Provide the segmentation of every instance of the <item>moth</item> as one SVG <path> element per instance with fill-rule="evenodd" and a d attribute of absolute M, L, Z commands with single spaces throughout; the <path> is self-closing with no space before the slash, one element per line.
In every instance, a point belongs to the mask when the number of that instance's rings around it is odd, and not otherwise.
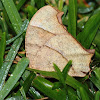
<path fill-rule="evenodd" d="M 33 69 L 35 69 L 45 71 L 54 71 L 53 64 L 54 63 L 58 65 L 61 70 L 63 69 L 69 60 L 72 60 L 72 66 L 69 71 L 68 74 L 71 76 L 84 77 L 90 70 L 89 64 L 90 64 L 91 59 L 94 54 L 95 50 L 88 50 L 82 47 L 82 45 L 69 33 L 68 32 L 66 28 L 62 23 L 61 17 L 63 14 L 63 12 L 61 12 L 58 10 L 48 5 L 47 5 L 38 10 L 34 16 L 32 18 L 28 26 L 25 39 L 25 43 L 26 57 L 28 57 L 30 61 L 29 67 Z"/>

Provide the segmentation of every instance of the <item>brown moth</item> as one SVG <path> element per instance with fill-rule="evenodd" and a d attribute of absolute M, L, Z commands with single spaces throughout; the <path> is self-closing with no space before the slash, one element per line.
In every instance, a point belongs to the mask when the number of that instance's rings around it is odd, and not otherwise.
<path fill-rule="evenodd" d="M 69 33 L 68 32 L 65 27 L 62 23 L 61 17 L 63 14 L 63 13 L 48 5 L 43 7 L 39 10 L 37 12 L 33 17 L 30 22 L 28 26 L 26 34 L 25 43 L 26 56 L 29 58 L 30 62 L 29 67 L 35 69 L 45 71 L 54 71 L 53 64 L 54 63 L 58 65 L 61 70 L 63 69 L 69 60 L 72 60 L 72 66 L 69 71 L 68 74 L 72 76 L 77 76 L 82 77 L 86 75 L 90 70 L 89 63 L 90 65 L 91 57 L 93 56 L 94 52 L 94 50 L 87 50 L 81 46 L 75 38 Z"/>

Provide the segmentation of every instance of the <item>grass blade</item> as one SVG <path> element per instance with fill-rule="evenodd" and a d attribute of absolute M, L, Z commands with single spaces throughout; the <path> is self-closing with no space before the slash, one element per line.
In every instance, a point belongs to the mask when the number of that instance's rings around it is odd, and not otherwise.
<path fill-rule="evenodd" d="M 76 89 L 80 87 L 81 87 L 85 88 L 87 92 L 89 94 L 89 98 L 90 96 L 92 100 L 93 96 L 92 94 L 85 85 L 78 81 L 74 78 L 68 75 L 67 74 L 66 83 L 66 84 L 74 88 L 75 89 Z M 56 79 L 60 79 L 59 78 L 56 72 L 53 71 L 53 72 L 42 71 L 29 68 L 27 68 L 28 70 L 33 71 L 34 71 L 41 74 L 42 75 L 47 77 L 51 77 Z"/>
<path fill-rule="evenodd" d="M 68 72 L 72 63 L 71 59 L 64 68 L 62 72 L 64 79 L 65 81 L 68 74 Z"/>
<path fill-rule="evenodd" d="M 16 36 L 6 41 L 6 45 L 7 45 L 13 42 L 14 41 L 24 33 L 22 32 L 25 32 L 29 23 L 30 22 L 26 19 L 23 23 L 22 27 L 21 28 L 21 32 Z"/>
<path fill-rule="evenodd" d="M 67 16 L 66 16 L 68 8 L 68 6 L 66 5 L 64 6 L 62 12 L 63 10 L 64 14 L 62 17 L 62 23 L 65 25 L 67 25 L 67 21 L 65 20 L 67 20 Z"/>
<path fill-rule="evenodd" d="M 100 68 L 96 68 L 91 75 L 90 79 L 96 87 L 100 90 Z"/>
<path fill-rule="evenodd" d="M 32 87 L 30 87 L 29 92 L 30 96 L 31 94 L 33 98 L 36 99 L 41 99 L 42 97 L 38 91 L 37 91 Z"/>
<path fill-rule="evenodd" d="M 0 32 L 0 69 L 3 63 L 3 59 L 5 50 L 6 41 L 5 43 L 6 39 L 6 33 L 5 32 L 3 33 Z"/>
<path fill-rule="evenodd" d="M 23 87 L 21 87 L 20 91 L 22 95 L 24 100 L 28 100 L 26 98 L 26 95 Z"/>
<path fill-rule="evenodd" d="M 25 93 L 27 93 L 30 87 L 33 80 L 36 76 L 36 75 L 33 71 L 27 78 L 24 82 L 24 84 L 22 85 L 24 89 Z M 28 83 L 28 84 L 27 85 L 27 83 Z"/>
<path fill-rule="evenodd" d="M 23 87 L 25 93 L 27 93 L 30 87 L 32 82 L 36 75 L 33 71 L 31 74 L 30 72 L 30 74 L 26 79 L 24 82 L 23 84 L 22 82 L 22 86 L 21 89 Z M 16 94 L 16 97 L 19 93 L 20 95 L 20 90 L 18 90 Z"/>
<path fill-rule="evenodd" d="M 5 79 L 6 79 L 6 77 L 11 65 L 12 65 L 12 63 L 18 51 L 23 39 L 22 36 L 21 37 L 15 40 L 9 52 L 8 51 L 8 55 L 7 55 L 3 64 L 0 70 L 0 91 L 2 87 Z M 23 33 L 26 29 L 26 27 L 27 27 L 29 22 L 26 20 L 23 24 L 20 30 L 20 33 L 19 34 Z"/>
<path fill-rule="evenodd" d="M 52 90 L 53 84 L 53 83 L 43 78 L 38 76 L 39 77 L 37 77 L 33 80 L 33 84 L 32 85 L 37 89 L 43 93 L 47 96 L 53 99 L 54 100 L 66 100 L 66 93 L 60 89 L 54 90 Z"/>
<path fill-rule="evenodd" d="M 78 89 L 76 88 L 80 87 L 84 85 L 72 77 L 68 75 L 67 74 L 66 84 L 67 84 L 75 89 Z M 56 78 L 54 79 L 59 79 L 59 78 L 56 72 L 53 71 L 53 72 L 42 71 L 29 68 L 26 69 L 32 71 L 39 73 L 44 76 L 49 77 Z"/>
<path fill-rule="evenodd" d="M 89 97 L 89 96 L 83 87 L 80 87 L 79 90 L 81 96 L 81 100 L 90 100 Z"/>
<path fill-rule="evenodd" d="M 76 95 L 76 91 L 72 88 L 68 86 L 67 88 L 68 92 L 68 96 L 69 100 L 78 100 L 78 96 Z"/>
<path fill-rule="evenodd" d="M 0 0 L 0 9 L 3 10 L 3 6 Z"/>
<path fill-rule="evenodd" d="M 65 85 L 65 83 L 62 72 L 60 70 L 56 64 L 52 64 L 54 65 L 55 72 L 56 71 L 59 78 L 59 81 L 63 84 Z"/>
<path fill-rule="evenodd" d="M 4 62 L 0 70 L 0 90 L 1 90 L 7 75 L 11 65 L 12 65 L 12 63 L 18 51 L 23 39 L 22 40 L 22 36 L 21 38 L 17 39 L 13 44 L 7 56 L 6 57 Z"/>
<path fill-rule="evenodd" d="M 19 12 L 20 9 L 27 0 L 20 0 L 18 4 L 17 3 L 16 7 Z"/>
<path fill-rule="evenodd" d="M 14 37 L 6 41 L 6 45 L 8 45 L 14 41 L 19 37 L 23 35 L 24 33 L 23 32 Z"/>
<path fill-rule="evenodd" d="M 59 0 L 58 7 L 58 8 L 61 12 L 63 8 L 63 6 L 64 1 L 63 0 Z"/>
<path fill-rule="evenodd" d="M 99 29 L 93 41 L 94 45 L 95 43 L 100 52 L 100 31 Z"/>
<path fill-rule="evenodd" d="M 97 91 L 95 95 L 95 100 L 100 100 L 100 91 Z"/>
<path fill-rule="evenodd" d="M 23 97 L 21 96 L 13 96 L 15 97 L 11 97 L 4 100 L 23 100 Z"/>
<path fill-rule="evenodd" d="M 6 39 L 10 39 L 9 38 L 8 30 L 6 22 L 4 18 L 4 14 L 2 12 L 2 18 L 0 18 L 0 24 L 2 28 L 2 31 L 6 33 Z"/>
<path fill-rule="evenodd" d="M 3 100 L 8 94 L 14 86 L 19 79 L 23 73 L 25 69 L 28 65 L 29 64 L 29 60 L 26 58 L 22 58 L 18 63 L 14 71 L 11 75 L 9 79 L 8 79 L 6 83 L 0 92 L 0 100 Z"/>
<path fill-rule="evenodd" d="M 90 47 L 93 40 L 99 27 L 100 23 L 100 13 L 96 13 L 98 14 L 93 15 L 88 21 L 85 25 L 83 31 L 82 32 L 78 34 L 77 38 L 78 40 L 82 45 L 83 46 L 88 49 Z"/>
<path fill-rule="evenodd" d="M 20 32 L 20 28 L 22 25 L 22 21 L 20 16 L 13 1 L 14 0 L 1 0 L 6 10 L 10 20 L 17 34 Z"/>
<path fill-rule="evenodd" d="M 68 13 L 68 32 L 71 33 L 76 39 L 76 25 L 77 19 L 76 21 L 77 17 L 77 0 L 69 0 L 69 4 Z"/>

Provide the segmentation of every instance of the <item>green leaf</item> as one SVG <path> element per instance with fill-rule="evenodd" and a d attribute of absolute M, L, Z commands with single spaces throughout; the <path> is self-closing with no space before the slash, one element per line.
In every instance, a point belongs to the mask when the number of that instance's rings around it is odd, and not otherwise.
<path fill-rule="evenodd" d="M 0 70 L 0 90 L 1 90 L 5 80 L 10 67 L 14 59 L 21 44 L 23 39 L 21 36 L 20 38 L 15 41 L 12 46 L 6 58 L 4 63 L 3 64 Z M 20 32 L 20 28 L 22 24 L 22 22 L 18 12 L 14 4 L 13 0 L 8 1 L 10 0 L 2 0 L 2 2 L 6 10 L 12 24 L 17 34 Z"/>
<path fill-rule="evenodd" d="M 100 53 L 100 30 L 98 30 L 98 31 L 93 41 L 93 42 L 99 50 Z"/>
<path fill-rule="evenodd" d="M 3 6 L 1 0 L 0 3 L 0 9 L 3 10 Z"/>
<path fill-rule="evenodd" d="M 72 34 L 72 37 L 73 35 L 76 39 L 76 29 L 77 15 L 77 0 L 69 0 L 68 14 L 68 32 Z"/>
<path fill-rule="evenodd" d="M 100 90 L 100 68 L 95 68 L 95 69 L 92 73 L 90 79 L 96 87 Z"/>
<path fill-rule="evenodd" d="M 16 55 L 18 51 L 23 39 L 22 36 L 20 37 L 14 41 L 14 42 L 11 47 L 10 51 L 9 51 L 7 56 L 6 57 L 4 62 L 0 70 L 0 91 L 3 85 L 4 81 L 5 80 L 9 70 Z M 28 21 L 26 20 L 23 24 L 22 26 L 19 34 L 23 33 L 25 31 L 28 24 L 27 25 Z M 9 43 L 10 43 L 10 42 L 9 41 Z"/>
<path fill-rule="evenodd" d="M 66 25 L 65 23 L 67 23 L 66 20 L 66 15 L 68 10 L 68 6 L 66 5 L 64 6 L 62 12 L 63 10 L 64 14 L 62 17 L 62 23 Z"/>
<path fill-rule="evenodd" d="M 6 33 L 5 32 L 3 33 L 0 32 L 0 69 L 3 63 L 4 54 L 5 50 L 6 42 L 5 43 L 6 39 Z"/>
<path fill-rule="evenodd" d="M 58 8 L 61 12 L 63 8 L 63 6 L 64 1 L 63 0 L 59 0 L 58 4 Z"/>
<path fill-rule="evenodd" d="M 30 87 L 29 92 L 30 95 L 35 99 L 41 99 L 42 97 L 38 91 L 37 91 L 32 87 Z"/>
<path fill-rule="evenodd" d="M 13 96 L 15 97 L 11 97 L 4 100 L 23 100 L 23 97 L 21 96 Z"/>
<path fill-rule="evenodd" d="M 84 28 L 84 26 L 89 17 L 87 16 L 85 17 L 81 18 L 83 19 L 78 20 L 77 26 L 79 30 L 80 28 L 79 32 L 83 30 Z"/>
<path fill-rule="evenodd" d="M 21 24 L 22 26 L 22 21 L 19 14 L 13 1 L 14 0 L 1 0 L 6 10 L 10 20 L 17 34 L 20 32 Z"/>
<path fill-rule="evenodd" d="M 23 35 L 24 33 L 23 32 L 14 37 L 6 41 L 6 45 L 8 45 L 14 41 L 19 37 Z"/>
<path fill-rule="evenodd" d="M 62 72 L 64 79 L 65 81 L 68 74 L 68 72 L 72 63 L 71 59 L 64 68 Z"/>
<path fill-rule="evenodd" d="M 30 71 L 26 70 L 25 71 L 22 76 L 22 79 L 25 81 L 28 77 L 30 75 Z"/>
<path fill-rule="evenodd" d="M 93 71 L 95 74 L 96 78 L 100 80 L 100 68 L 95 68 L 95 70 Z"/>
<path fill-rule="evenodd" d="M 19 2 L 16 6 L 17 10 L 19 11 L 23 5 L 27 0 L 19 0 Z"/>
<path fill-rule="evenodd" d="M 31 0 L 31 6 L 33 6 L 34 8 L 35 4 L 35 0 Z"/>
<path fill-rule="evenodd" d="M 94 10 L 93 14 L 95 14 L 99 12 L 100 12 L 100 7 L 99 7 L 95 10 Z"/>
<path fill-rule="evenodd" d="M 88 93 L 91 98 L 93 98 L 93 96 L 88 89 L 88 87 L 87 89 L 85 85 L 83 85 L 83 84 L 72 77 L 68 75 L 67 74 L 66 84 L 74 88 L 75 89 L 79 88 L 80 87 L 84 87 Z M 33 69 L 27 68 L 28 70 L 33 71 L 34 71 L 41 74 L 42 75 L 46 77 L 51 77 L 57 79 L 59 79 L 57 73 L 55 72 L 50 72 L 37 70 Z"/>
<path fill-rule="evenodd" d="M 0 91 L 3 85 L 9 70 L 16 55 L 18 51 L 23 39 L 21 38 L 23 37 L 19 38 L 13 43 L 13 44 L 8 54 L 5 59 L 3 64 L 0 70 Z"/>
<path fill-rule="evenodd" d="M 97 91 L 95 94 L 95 99 L 93 100 L 100 100 L 100 91 Z"/>
<path fill-rule="evenodd" d="M 95 7 L 95 3 L 93 2 L 89 2 L 89 4 L 87 4 L 91 7 L 84 7 L 82 6 L 78 7 L 78 13 L 81 13 L 82 14 L 91 12 L 94 8 Z"/>
<path fill-rule="evenodd" d="M 0 24 L 2 28 L 2 31 L 6 33 L 6 39 L 10 39 L 9 38 L 8 30 L 6 22 L 4 18 L 4 14 L 2 12 L 2 18 L 0 18 Z"/>
<path fill-rule="evenodd" d="M 36 12 L 38 10 L 34 7 L 30 5 L 28 5 L 26 9 L 26 10 L 28 14 L 28 20 L 29 18 L 29 21 Z"/>
<path fill-rule="evenodd" d="M 59 0 L 55 0 L 56 4 L 57 6 L 59 1 Z"/>
<path fill-rule="evenodd" d="M 33 80 L 33 84 L 32 85 L 41 92 L 45 94 L 45 95 L 54 100 L 66 100 L 66 93 L 60 89 L 52 90 L 53 85 L 54 84 L 49 81 L 43 78 L 38 76 L 39 77 L 37 77 Z"/>
<path fill-rule="evenodd" d="M 45 6 L 45 0 L 34 0 L 37 7 L 39 9 L 44 6 Z"/>
<path fill-rule="evenodd" d="M 24 100 L 28 100 L 26 98 L 26 95 L 23 87 L 21 87 L 20 91 L 22 95 Z"/>
<path fill-rule="evenodd" d="M 38 70 L 34 69 L 28 67 L 27 69 L 26 67 L 27 70 L 37 72 L 35 73 L 40 73 L 42 75 L 46 77 L 58 78 L 57 73 L 54 71 L 51 72 Z"/>
<path fill-rule="evenodd" d="M 52 88 L 53 90 L 56 89 L 63 88 L 61 86 L 63 85 L 59 82 L 54 82 L 54 84 Z"/>
<path fill-rule="evenodd" d="M 24 89 L 25 93 L 27 93 L 30 87 L 33 80 L 36 76 L 37 75 L 33 72 L 31 72 L 29 76 L 27 78 L 22 85 Z"/>
<path fill-rule="evenodd" d="M 78 98 L 77 94 L 76 96 L 76 91 L 72 88 L 69 86 L 67 87 L 68 93 L 68 100 L 77 100 Z"/>
<path fill-rule="evenodd" d="M 83 86 L 83 84 L 78 81 L 74 78 L 68 75 L 67 74 L 66 84 L 67 84 L 75 89 L 76 89 L 81 86 Z M 37 70 L 35 69 L 27 68 L 27 70 L 34 71 L 41 74 L 42 75 L 46 77 L 51 77 L 52 78 L 59 79 L 59 78 L 56 72 L 52 71 L 52 72 Z"/>
<path fill-rule="evenodd" d="M 99 27 L 100 23 L 100 13 L 98 13 L 92 16 L 91 17 L 87 22 L 84 27 L 83 31 L 82 32 L 78 34 L 77 38 L 78 40 L 82 45 L 83 46 L 88 49 L 90 47 L 93 40 Z"/>
<path fill-rule="evenodd" d="M 11 75 L 10 78 L 9 78 L 0 92 L 0 100 L 3 100 L 8 94 L 14 86 L 19 79 L 23 73 L 25 69 L 28 65 L 29 64 L 29 60 L 26 58 L 22 58 L 18 63 L 14 71 Z"/>
<path fill-rule="evenodd" d="M 26 30 L 28 26 L 29 22 L 27 19 L 23 22 L 23 25 L 21 26 L 20 33 L 14 37 L 6 41 L 6 45 L 10 44 L 11 43 L 17 39 L 19 37 L 23 35 L 23 34 Z"/>
<path fill-rule="evenodd" d="M 24 89 L 25 93 L 27 93 L 30 87 L 32 82 L 36 75 L 34 72 L 31 73 L 30 74 L 23 83 L 22 79 L 20 82 L 22 82 L 21 85 Z M 21 95 L 20 92 L 20 90 L 18 90 L 16 94 L 16 96 Z"/>
<path fill-rule="evenodd" d="M 79 87 L 79 90 L 81 97 L 82 100 L 90 100 L 89 96 L 83 87 Z"/>
<path fill-rule="evenodd" d="M 93 98 L 93 95 L 92 94 L 86 86 L 74 78 L 68 75 L 67 74 L 66 83 L 66 84 L 74 88 L 75 89 L 80 88 L 78 87 L 82 87 L 85 88 L 87 92 L 89 95 L 89 97 Z M 46 77 L 53 77 L 51 78 L 59 79 L 59 78 L 56 72 L 52 71 L 54 72 L 50 72 L 38 70 L 29 68 L 27 68 L 27 70 L 34 71 L 41 74 L 42 75 Z"/>
<path fill-rule="evenodd" d="M 56 71 L 60 82 L 64 85 L 65 85 L 65 83 L 63 75 L 59 68 L 56 64 L 52 64 L 54 65 L 55 72 Z"/>

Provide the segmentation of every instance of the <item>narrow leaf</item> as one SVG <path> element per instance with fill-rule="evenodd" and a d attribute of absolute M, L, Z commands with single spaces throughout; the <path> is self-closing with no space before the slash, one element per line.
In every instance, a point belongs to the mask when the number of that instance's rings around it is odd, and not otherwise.
<path fill-rule="evenodd" d="M 94 45 L 95 43 L 100 52 L 100 31 L 99 29 L 93 41 Z"/>
<path fill-rule="evenodd" d="M 95 100 L 100 100 L 100 91 L 97 91 L 95 94 Z"/>
<path fill-rule="evenodd" d="M 66 93 L 60 89 L 54 90 L 52 90 L 53 83 L 41 77 L 37 77 L 33 80 L 33 84 L 32 85 L 41 92 L 43 93 L 50 98 L 54 100 L 54 99 L 57 100 L 66 100 Z"/>
<path fill-rule="evenodd" d="M 22 85 L 21 89 L 23 87 L 25 93 L 27 93 L 30 87 L 32 82 L 36 75 L 33 71 L 31 74 L 30 72 L 30 74 L 26 79 Z M 16 94 L 16 97 L 19 93 L 20 95 L 20 90 L 18 90 Z"/>
<path fill-rule="evenodd" d="M 65 83 L 62 72 L 61 72 L 59 68 L 56 64 L 52 64 L 54 65 L 55 72 L 56 71 L 59 78 L 59 80 L 62 84 L 66 84 Z"/>
<path fill-rule="evenodd" d="M 10 38 L 9 37 L 8 30 L 6 22 L 4 18 L 4 14 L 2 12 L 2 18 L 0 18 L 0 24 L 2 28 L 2 31 L 6 33 L 6 39 Z"/>
<path fill-rule="evenodd" d="M 67 74 L 66 84 L 74 88 L 75 89 L 80 88 L 78 87 L 82 87 L 86 89 L 87 93 L 88 93 L 90 98 L 92 99 L 93 97 L 92 93 L 91 93 L 87 87 L 85 85 L 78 81 L 74 78 L 68 75 Z M 56 72 L 52 71 L 54 72 L 42 71 L 38 70 L 29 68 L 27 68 L 27 70 L 34 71 L 41 74 L 42 75 L 46 77 L 53 77 L 51 78 L 59 79 L 59 78 Z"/>
<path fill-rule="evenodd" d="M 54 89 L 58 89 L 63 85 L 59 82 L 54 82 L 54 84 L 52 88 L 54 91 Z"/>
<path fill-rule="evenodd" d="M 6 10 L 10 20 L 17 34 L 20 32 L 20 28 L 22 24 L 22 21 L 19 14 L 13 1 L 14 0 L 1 0 Z"/>
<path fill-rule="evenodd" d="M 23 87 L 21 87 L 20 91 L 24 99 L 25 100 L 27 100 L 25 92 Z"/>
<path fill-rule="evenodd" d="M 69 86 L 67 88 L 68 92 L 68 96 L 69 100 L 78 100 L 78 96 L 76 95 L 76 91 L 72 88 Z"/>
<path fill-rule="evenodd" d="M 99 27 L 100 23 L 100 13 L 98 13 L 92 16 L 91 17 L 87 22 L 84 27 L 84 28 L 82 32 L 78 34 L 77 38 L 80 43 L 86 48 L 88 49 L 90 47 L 93 40 Z"/>
<path fill-rule="evenodd" d="M 100 68 L 96 68 L 92 73 L 90 79 L 96 87 L 100 90 Z"/>
<path fill-rule="evenodd" d="M 79 90 L 81 97 L 82 100 L 90 100 L 90 99 L 87 93 L 83 87 L 79 87 Z"/>
<path fill-rule="evenodd" d="M 29 23 L 30 22 L 26 19 L 23 23 L 22 27 L 21 28 L 21 32 L 19 34 L 12 38 L 6 41 L 6 45 L 10 44 L 11 43 L 16 40 L 16 39 L 22 35 L 23 35 L 23 34 L 26 30 Z"/>
<path fill-rule="evenodd" d="M 64 79 L 65 81 L 69 70 L 72 63 L 71 59 L 64 68 L 62 72 Z"/>
<path fill-rule="evenodd" d="M 16 39 L 11 47 L 10 51 L 9 51 L 7 56 L 6 57 L 4 62 L 0 70 L 0 91 L 2 87 L 5 79 L 6 79 L 7 74 L 9 70 L 16 55 L 18 51 L 23 39 L 22 36 L 20 38 Z M 22 25 L 21 29 L 19 34 L 23 33 L 23 30 L 24 32 L 27 26 L 27 24 L 24 24 L 27 22 L 25 21 L 26 22 Z"/>
<path fill-rule="evenodd" d="M 0 100 L 3 100 L 8 94 L 12 89 L 21 76 L 23 73 L 25 69 L 28 65 L 29 64 L 29 60 L 26 58 L 22 58 L 18 63 L 14 71 L 11 75 L 9 79 L 8 79 L 6 83 L 0 92 Z"/>
<path fill-rule="evenodd" d="M 11 97 L 4 100 L 23 100 L 23 97 L 21 96 L 15 96 Z"/>
<path fill-rule="evenodd" d="M 6 57 L 4 62 L 0 70 L 0 91 L 3 85 L 9 70 L 16 55 L 18 51 L 23 39 L 21 38 L 23 37 L 19 38 L 18 38 L 13 44 L 7 56 Z"/>
<path fill-rule="evenodd" d="M 64 1 L 63 0 L 59 0 L 58 7 L 59 10 L 62 11 Z"/>
<path fill-rule="evenodd" d="M 3 33 L 0 32 L 0 69 L 3 63 L 3 59 L 5 50 L 6 41 L 5 43 L 6 39 L 6 33 L 5 32 Z"/>
<path fill-rule="evenodd" d="M 66 23 L 67 23 L 66 20 L 66 16 L 68 8 L 68 6 L 66 4 L 63 8 L 64 15 L 62 16 L 62 20 L 63 24 Z"/>
<path fill-rule="evenodd" d="M 36 76 L 36 75 L 33 71 L 27 78 L 24 82 L 24 84 L 22 85 L 24 89 L 25 93 L 27 93 L 30 87 L 33 80 Z"/>
<path fill-rule="evenodd" d="M 34 96 L 34 99 L 41 99 L 42 97 L 38 91 L 37 91 L 32 87 L 30 87 L 29 92 L 30 96 L 31 94 L 33 98 Z"/>
<path fill-rule="evenodd" d="M 20 9 L 27 0 L 20 0 L 16 7 L 18 11 L 19 9 L 20 11 Z"/>
<path fill-rule="evenodd" d="M 76 25 L 77 19 L 76 21 L 77 17 L 77 0 L 69 0 L 69 4 L 68 13 L 68 32 L 71 33 L 75 38 L 76 36 Z"/>

